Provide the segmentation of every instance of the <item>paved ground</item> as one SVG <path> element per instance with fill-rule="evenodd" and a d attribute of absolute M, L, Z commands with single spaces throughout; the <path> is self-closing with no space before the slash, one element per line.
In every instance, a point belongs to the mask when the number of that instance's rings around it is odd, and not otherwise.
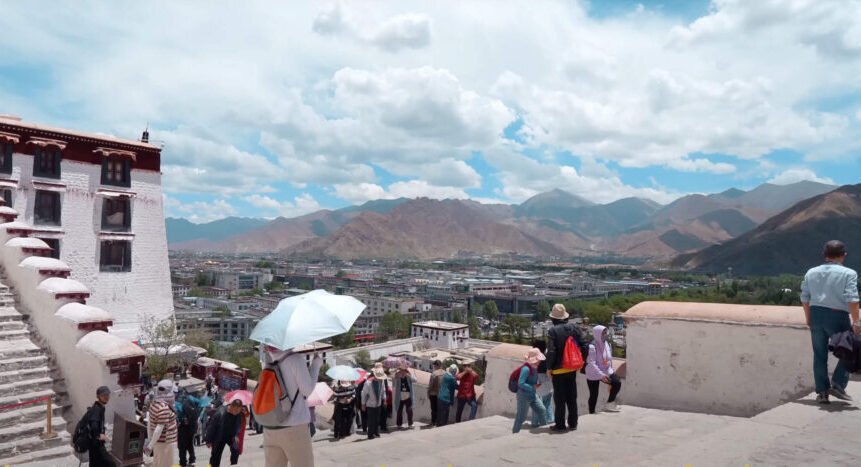
<path fill-rule="evenodd" d="M 621 413 L 606 413 L 582 416 L 578 431 L 553 435 L 545 428 L 527 429 L 516 435 L 510 433 L 512 419 L 493 417 L 440 428 L 404 430 L 370 442 L 357 436 L 340 442 L 329 441 L 326 431 L 317 435 L 314 446 L 317 467 L 352 466 L 480 467 L 485 466 L 667 466 L 723 467 L 730 466 L 857 466 L 861 461 L 861 403 L 832 402 L 830 406 L 817 405 L 811 395 L 750 418 L 740 418 L 657 410 L 626 406 Z M 246 440 L 246 452 L 240 459 L 240 466 L 255 467 L 264 465 L 260 435 L 251 435 Z M 849 392 L 857 401 L 861 401 L 861 383 L 850 384 Z M 78 465 L 54 461 L 43 466 Z"/>

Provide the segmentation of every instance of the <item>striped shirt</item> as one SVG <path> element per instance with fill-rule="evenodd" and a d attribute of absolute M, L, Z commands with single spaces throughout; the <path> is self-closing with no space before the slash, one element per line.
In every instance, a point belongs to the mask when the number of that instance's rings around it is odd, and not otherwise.
<path fill-rule="evenodd" d="M 161 401 L 155 400 L 150 404 L 149 413 L 149 423 L 155 430 L 155 425 L 165 425 L 157 442 L 162 443 L 175 443 L 177 440 L 177 428 L 176 415 L 172 409 L 165 403 Z"/>
<path fill-rule="evenodd" d="M 336 383 L 334 386 L 334 396 L 337 401 L 344 403 L 348 403 L 355 395 L 355 386 L 351 385 L 344 387 Z"/>

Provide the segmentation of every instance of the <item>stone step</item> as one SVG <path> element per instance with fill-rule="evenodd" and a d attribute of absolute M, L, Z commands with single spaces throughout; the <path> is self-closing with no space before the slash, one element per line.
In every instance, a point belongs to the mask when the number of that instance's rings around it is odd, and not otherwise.
<path fill-rule="evenodd" d="M 71 455 L 73 452 L 71 445 L 71 435 L 66 432 L 57 432 L 57 436 L 49 439 L 42 439 L 37 435 L 5 443 L 0 443 L 0 463 L 11 466 L 24 465 L 30 465 L 29 463 L 35 461 Z"/>
<path fill-rule="evenodd" d="M 50 377 L 50 370 L 46 364 L 45 366 L 33 368 L 13 370 L 0 372 L 0 384 L 10 383 L 32 379 Z"/>
<path fill-rule="evenodd" d="M 49 377 L 43 377 L 39 378 L 35 378 L 2 384 L 0 384 L 0 394 L 7 395 L 19 395 L 31 392 L 51 389 L 54 384 L 54 380 Z"/>
<path fill-rule="evenodd" d="M 18 424 L 44 420 L 46 416 L 46 402 L 41 402 L 31 405 L 18 407 L 0 412 L 0 428 Z M 52 404 L 52 414 L 55 419 L 62 419 L 62 415 L 67 406 L 58 404 Z"/>
<path fill-rule="evenodd" d="M 7 321 L 0 321 L 0 332 L 9 331 L 15 330 L 26 329 L 26 324 L 22 321 L 11 320 Z"/>
<path fill-rule="evenodd" d="M 0 428 L 0 444 L 14 444 L 14 441 L 23 440 L 32 437 L 37 437 L 44 432 L 46 425 L 45 419 L 27 423 L 17 424 L 13 426 L 9 427 Z M 53 431 L 58 433 L 66 432 L 66 422 L 61 418 L 56 419 L 52 419 L 52 427 Z M 5 455 L 0 451 L 0 458 Z"/>
<path fill-rule="evenodd" d="M 0 341 L 5 341 L 25 339 L 29 339 L 29 331 L 26 329 L 18 329 L 14 330 L 0 330 Z"/>
<path fill-rule="evenodd" d="M 23 321 L 23 316 L 18 310 L 13 307 L 8 306 L 4 307 L 0 306 L 0 322 L 11 321 Z"/>
<path fill-rule="evenodd" d="M 19 339 L 17 340 L 8 340 L 0 341 L 0 359 L 24 358 L 45 355 L 41 349 L 28 339 Z"/>
<path fill-rule="evenodd" d="M 5 372 L 9 371 L 36 368 L 48 365 L 48 358 L 43 355 L 34 356 L 21 358 L 4 359 L 0 359 L 0 372 Z"/>
<path fill-rule="evenodd" d="M 64 438 L 59 441 L 52 440 L 42 445 L 57 445 L 54 447 L 27 452 L 8 459 L 0 459 L 3 465 L 15 466 L 42 467 L 80 467 L 80 462 L 72 457 L 73 451 L 68 438 Z"/>

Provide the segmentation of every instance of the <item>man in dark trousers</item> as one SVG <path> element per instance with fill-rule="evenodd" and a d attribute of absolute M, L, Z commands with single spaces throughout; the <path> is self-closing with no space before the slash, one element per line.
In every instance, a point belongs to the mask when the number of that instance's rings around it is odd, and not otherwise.
<path fill-rule="evenodd" d="M 569 337 L 573 337 L 582 354 L 584 343 L 582 333 L 575 325 L 568 323 L 569 316 L 563 304 L 555 304 L 550 316 L 554 326 L 548 332 L 548 341 L 546 358 L 548 373 L 552 380 L 555 408 L 555 424 L 550 430 L 560 432 L 566 430 L 566 407 L 568 412 L 568 429 L 577 430 L 578 418 L 576 380 L 577 370 L 562 368 L 564 349 Z"/>
<path fill-rule="evenodd" d="M 105 407 L 110 398 L 111 390 L 106 386 L 102 386 L 97 389 L 96 394 L 97 398 L 95 403 L 89 411 L 88 424 L 93 442 L 89 450 L 89 465 L 93 467 L 115 467 L 116 463 L 106 449 L 105 444 L 107 437 L 105 433 Z"/>
<path fill-rule="evenodd" d="M 238 442 L 238 436 L 240 428 L 244 421 L 241 415 L 243 405 L 241 401 L 237 399 L 232 401 L 229 405 L 223 406 L 212 414 L 207 426 L 207 431 L 205 437 L 205 441 L 207 445 L 211 450 L 211 455 L 209 463 L 211 467 L 219 467 L 222 455 L 225 447 L 229 447 L 231 453 L 230 460 L 231 465 L 237 464 L 239 455 Z"/>
<path fill-rule="evenodd" d="M 177 415 L 178 425 L 178 444 L 180 467 L 187 467 L 196 463 L 196 456 L 194 450 L 194 438 L 197 431 L 201 400 L 183 391 L 179 398 L 175 401 L 175 411 Z"/>
<path fill-rule="evenodd" d="M 828 373 L 828 345 L 830 336 L 851 329 L 856 334 L 860 332 L 858 278 L 856 271 L 843 266 L 847 253 L 845 246 L 841 241 L 833 240 L 826 243 L 823 250 L 824 263 L 807 271 L 801 286 L 801 301 L 805 313 L 806 323 L 810 328 L 814 359 L 813 369 L 817 403 L 829 404 L 829 394 L 848 402 L 851 398 L 845 391 L 850 378 L 844 361 L 839 361 L 829 382 Z"/>

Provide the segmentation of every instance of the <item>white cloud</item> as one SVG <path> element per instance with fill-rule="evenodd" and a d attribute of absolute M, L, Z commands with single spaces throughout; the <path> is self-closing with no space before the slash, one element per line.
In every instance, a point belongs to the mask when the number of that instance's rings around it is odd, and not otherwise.
<path fill-rule="evenodd" d="M 828 184 L 834 184 L 833 180 L 827 177 L 819 177 L 816 173 L 809 169 L 805 168 L 791 168 L 783 171 L 771 178 L 768 182 L 779 185 L 785 185 L 795 183 L 801 181 L 813 181 Z"/>
<path fill-rule="evenodd" d="M 431 21 L 427 15 L 414 13 L 399 15 L 389 18 L 378 26 L 365 26 L 358 24 L 343 7 L 340 3 L 335 3 L 319 13 L 313 22 L 312 28 L 314 32 L 326 36 L 341 36 L 355 40 L 360 43 L 368 44 L 386 52 L 396 52 L 406 49 L 420 49 L 429 46 L 431 41 Z"/>
<path fill-rule="evenodd" d="M 290 218 L 304 215 L 321 209 L 319 203 L 307 192 L 295 197 L 292 202 L 288 201 L 279 201 L 267 196 L 256 194 L 249 195 L 241 197 L 243 200 L 254 206 L 283 217 Z"/>
<path fill-rule="evenodd" d="M 438 186 L 430 184 L 422 180 L 411 180 L 392 183 L 387 189 L 379 185 L 370 183 L 348 184 L 336 184 L 334 187 L 336 196 L 354 204 L 360 204 L 371 200 L 382 199 L 413 198 L 426 197 L 436 199 L 465 199 L 470 198 L 463 190 L 448 186 Z"/>
<path fill-rule="evenodd" d="M 176 210 L 184 214 L 187 219 L 194 223 L 202 223 L 209 222 L 238 214 L 237 209 L 227 201 L 223 199 L 217 199 L 211 202 L 194 202 L 177 206 Z"/>

